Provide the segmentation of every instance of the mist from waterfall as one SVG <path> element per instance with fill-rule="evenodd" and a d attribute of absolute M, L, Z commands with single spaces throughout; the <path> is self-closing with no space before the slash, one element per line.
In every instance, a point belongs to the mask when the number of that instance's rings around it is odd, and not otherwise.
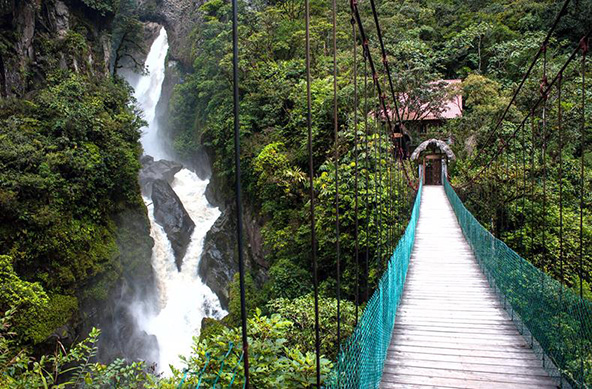
<path fill-rule="evenodd" d="M 148 211 L 151 227 L 151 235 L 155 243 L 152 253 L 152 265 L 155 275 L 159 307 L 147 306 L 146 301 L 138 301 L 131 308 L 140 329 L 156 337 L 158 341 L 158 361 L 157 370 L 165 375 L 170 375 L 169 365 L 179 366 L 179 355 L 189 355 L 192 344 L 192 337 L 198 335 L 203 317 L 221 318 L 226 315 L 218 298 L 200 278 L 198 268 L 202 254 L 205 236 L 220 215 L 219 209 L 210 205 L 205 196 L 205 191 L 209 181 L 200 179 L 193 171 L 185 168 L 176 174 L 171 186 L 181 201 L 195 225 L 180 271 L 176 266 L 174 253 L 169 240 L 163 228 L 155 221 L 152 199 L 144 197 Z M 146 154 L 158 159 L 172 159 L 165 151 L 164 144 L 160 135 L 155 112 L 160 96 L 164 79 L 168 44 L 166 31 L 163 27 L 152 45 L 145 63 L 148 73 L 139 77 L 127 77 L 135 92 L 135 97 L 149 126 L 142 128 L 141 142 Z"/>

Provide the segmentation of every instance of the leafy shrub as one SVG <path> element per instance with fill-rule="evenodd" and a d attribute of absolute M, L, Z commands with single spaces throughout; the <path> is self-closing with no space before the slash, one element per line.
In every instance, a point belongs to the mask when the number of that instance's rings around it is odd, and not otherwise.
<path fill-rule="evenodd" d="M 38 359 L 33 359 L 26 349 L 19 349 L 13 338 L 14 334 L 11 330 L 11 322 L 17 310 L 8 310 L 0 319 L 0 387 L 17 389 L 50 388 L 60 389 L 64 388 L 81 387 L 96 389 L 108 387 L 143 388 L 155 382 L 155 378 L 146 372 L 142 362 L 128 363 L 121 359 L 116 360 L 108 365 L 91 362 L 97 351 L 96 344 L 101 332 L 96 329 L 92 329 L 88 337 L 67 351 L 62 344 L 58 342 L 55 353 L 48 355 L 43 355 Z"/>
<path fill-rule="evenodd" d="M 292 300 L 281 298 L 270 301 L 267 306 L 270 312 L 276 313 L 292 323 L 293 327 L 287 338 L 287 345 L 291 348 L 303 350 L 315 350 L 315 323 L 314 294 L 309 294 Z M 328 356 L 331 360 L 335 360 L 338 351 L 337 336 L 337 299 L 319 297 L 319 327 L 322 338 L 321 347 L 321 354 Z M 355 305 L 347 300 L 342 300 L 340 308 L 341 324 L 341 338 L 342 342 L 350 336 L 355 326 Z"/>
<path fill-rule="evenodd" d="M 0 253 L 10 253 L 11 259 L 2 258 L 3 276 L 11 279 L 13 287 L 28 291 L 19 294 L 32 305 L 20 309 L 15 317 L 15 329 L 19 334 L 18 338 L 38 342 L 67 321 L 75 313 L 77 302 L 73 295 L 99 281 L 106 273 L 111 283 L 114 278 L 112 273 L 119 268 L 116 262 L 118 256 L 113 215 L 130 208 L 136 209 L 143 206 L 137 181 L 140 154 L 139 129 L 142 123 L 129 103 L 130 91 L 125 84 L 115 79 L 95 79 L 88 76 L 58 72 L 48 79 L 47 87 L 24 99 L 3 99 L 0 104 Z M 34 307 L 35 313 L 29 321 L 21 321 L 19 317 Z M 104 289 L 108 290 L 110 283 L 104 283 Z"/>
<path fill-rule="evenodd" d="M 261 316 L 261 311 L 257 309 L 254 316 L 248 320 L 250 377 L 252 386 L 259 388 L 272 388 L 287 387 L 310 388 L 316 385 L 315 353 L 290 346 L 289 338 L 294 329 L 293 323 L 277 314 L 269 316 Z M 233 382 L 235 387 L 242 387 L 244 374 L 241 356 L 242 344 L 240 327 L 223 329 L 221 333 L 206 339 L 199 340 L 195 337 L 192 355 L 182 358 L 186 368 L 182 371 L 174 369 L 173 377 L 160 383 L 165 388 L 172 388 L 185 377 L 185 387 L 193 387 L 200 379 L 203 386 L 208 387 L 217 382 L 216 386 L 227 387 Z M 333 365 L 325 358 L 321 358 L 321 372 L 324 380 Z"/>

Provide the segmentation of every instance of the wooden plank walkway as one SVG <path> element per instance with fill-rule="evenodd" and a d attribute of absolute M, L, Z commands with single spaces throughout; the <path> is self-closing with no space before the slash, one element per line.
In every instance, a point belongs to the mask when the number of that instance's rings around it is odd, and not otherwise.
<path fill-rule="evenodd" d="M 442 186 L 424 186 L 416 237 L 405 287 L 383 372 L 380 388 L 557 388 L 555 381 L 550 378 L 499 302 L 482 273 L 465 239 Z"/>

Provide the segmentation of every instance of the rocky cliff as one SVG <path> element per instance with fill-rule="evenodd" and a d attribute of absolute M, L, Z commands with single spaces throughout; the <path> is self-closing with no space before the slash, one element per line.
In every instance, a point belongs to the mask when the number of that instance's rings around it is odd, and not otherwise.
<path fill-rule="evenodd" d="M 110 30 L 113 13 L 106 10 L 102 13 L 88 6 L 83 2 L 75 1 L 69 2 L 58 0 L 41 1 L 23 0 L 1 0 L 0 5 L 0 96 L 21 96 L 30 91 L 34 90 L 45 83 L 49 72 L 58 69 L 67 69 L 82 73 L 90 73 L 104 76 L 108 75 L 109 64 L 111 56 L 111 47 Z M 86 49 L 82 55 L 75 48 L 83 44 Z"/>
<path fill-rule="evenodd" d="M 167 31 L 169 39 L 169 60 L 177 62 L 185 69 L 191 68 L 191 50 L 193 45 L 190 39 L 190 34 L 195 25 L 199 22 L 200 18 L 197 10 L 204 2 L 204 0 L 139 0 L 138 4 L 140 19 L 146 22 L 155 22 L 165 27 Z"/>
<path fill-rule="evenodd" d="M 112 56 L 111 37 L 116 10 L 114 1 L 20 0 L 0 0 L 0 97 L 5 98 L 18 98 L 27 99 L 41 91 L 56 74 L 79 74 L 90 83 L 111 77 L 109 70 Z M 151 265 L 151 250 L 153 245 L 148 218 L 140 198 L 139 186 L 135 190 L 131 181 L 131 193 L 135 192 L 137 201 L 130 200 L 127 206 L 113 205 L 117 212 L 105 216 L 113 224 L 112 234 L 116 247 L 111 258 L 107 258 L 107 264 L 101 264 L 101 270 L 79 286 L 76 292 L 80 309 L 67 325 L 56 330 L 54 335 L 66 343 L 74 341 L 95 325 L 103 330 L 101 341 L 101 356 L 108 360 L 115 357 L 135 358 L 154 348 L 154 339 L 138 330 L 128 310 L 129 303 L 137 295 L 143 295 L 148 301 L 154 286 L 154 277 Z"/>

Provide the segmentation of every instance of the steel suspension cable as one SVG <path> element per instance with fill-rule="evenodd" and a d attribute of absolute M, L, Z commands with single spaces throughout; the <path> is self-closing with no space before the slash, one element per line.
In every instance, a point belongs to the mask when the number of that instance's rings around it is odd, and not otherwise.
<path fill-rule="evenodd" d="M 526 142 L 525 138 L 526 132 L 526 128 L 524 125 L 521 132 L 522 154 L 522 165 L 523 181 L 522 190 L 523 192 L 522 196 L 522 200 L 521 223 L 523 232 L 521 235 L 521 244 L 522 252 L 526 254 L 526 206 L 527 186 L 526 163 Z"/>
<path fill-rule="evenodd" d="M 398 97 L 394 89 L 394 85 L 392 80 L 390 68 L 386 51 L 382 35 L 382 32 L 374 0 L 370 0 L 371 7 L 377 31 L 377 33 L 381 50 L 383 64 L 385 68 L 388 79 L 389 86 L 393 101 L 396 120 L 398 127 L 398 129 L 396 125 L 394 130 L 398 133 L 402 132 L 402 122 L 399 111 L 398 106 Z M 399 145 L 401 145 L 401 139 L 403 138 L 398 138 Z"/>
<path fill-rule="evenodd" d="M 543 76 L 541 82 L 541 96 L 543 100 L 542 112 L 541 135 L 541 152 L 542 184 L 542 207 L 541 211 L 542 251 L 541 267 L 544 268 L 548 265 L 547 260 L 546 230 L 547 218 L 547 166 L 546 162 L 547 152 L 547 104 L 549 93 L 549 89 L 545 87 L 548 85 L 547 76 L 547 51 L 545 47 L 543 54 Z M 540 298 L 543 298 L 545 289 L 545 281 L 544 273 L 541 271 Z M 546 361 L 546 357 L 543 352 L 542 358 L 543 367 L 545 367 Z"/>
<path fill-rule="evenodd" d="M 559 191 L 559 251 L 560 273 L 560 281 L 559 302 L 560 306 L 563 306 L 564 283 L 564 256 L 563 233 L 563 155 L 563 139 L 562 116 L 562 75 L 558 81 L 558 94 L 557 98 L 558 104 L 558 117 L 557 121 L 558 139 L 558 153 L 559 165 L 558 169 Z M 557 321 L 557 331 L 561 330 L 563 321 L 561 315 Z"/>
<path fill-rule="evenodd" d="M 377 218 L 378 222 L 377 226 L 378 228 L 378 257 L 381 262 L 383 262 L 384 254 L 384 242 L 383 237 L 384 233 L 383 224 L 383 193 L 383 161 L 382 138 L 383 126 L 380 120 L 377 120 L 377 135 L 378 139 L 377 150 L 377 158 L 378 163 L 377 167 L 378 171 L 378 182 L 377 180 L 378 200 L 377 206 L 378 216 Z M 383 268 L 386 269 L 386 266 Z"/>
<path fill-rule="evenodd" d="M 311 241 L 311 256 L 313 271 L 314 297 L 315 321 L 315 340 L 316 362 L 316 382 L 317 388 L 321 388 L 320 361 L 320 340 L 319 317 L 318 280 L 318 269 L 316 253 L 315 196 L 314 185 L 314 172 L 312 134 L 311 81 L 310 41 L 310 0 L 305 0 L 305 51 L 306 73 L 307 116 L 308 149 L 309 179 L 310 213 Z"/>
<path fill-rule="evenodd" d="M 569 4 L 571 0 L 565 0 L 551 27 L 533 59 L 529 67 L 523 77 L 517 89 L 515 90 L 509 103 L 506 107 L 502 115 L 494 128 L 487 138 L 485 150 L 488 149 L 488 144 L 492 141 L 492 137 L 497 133 L 510 109 L 516 99 L 518 94 L 524 85 L 530 75 L 540 56 L 548 45 L 549 41 L 559 22 L 562 17 L 566 12 Z M 471 163 L 469 170 L 472 166 Z"/>
<path fill-rule="evenodd" d="M 547 210 L 546 208 L 547 204 L 547 168 L 546 164 L 547 144 L 547 111 L 548 89 L 545 88 L 548 83 L 547 78 L 547 51 L 545 47 L 543 54 L 543 76 L 541 86 L 541 91 L 543 100 L 542 115 L 542 147 L 541 151 L 542 163 L 542 185 L 543 187 L 542 198 L 542 263 L 544 267 L 547 261 L 546 244 L 546 232 Z"/>
<path fill-rule="evenodd" d="M 376 238 L 375 247 L 374 257 L 378 262 L 380 271 L 379 274 L 382 273 L 382 263 L 380 253 L 380 247 L 381 241 L 379 233 L 380 224 L 379 221 L 380 210 L 379 207 L 379 183 L 378 179 L 379 175 L 379 169 L 380 165 L 378 149 L 379 131 L 379 124 L 380 120 L 377 118 L 374 124 L 373 145 L 374 161 L 374 186 L 373 184 L 374 192 L 374 205 L 375 215 L 374 219 L 375 229 L 375 234 Z"/>
<path fill-rule="evenodd" d="M 335 221 L 336 241 L 336 262 L 337 312 L 337 353 L 339 353 L 341 345 L 341 267 L 340 228 L 339 195 L 339 129 L 337 99 L 337 41 L 336 37 L 337 23 L 336 19 L 337 9 L 336 0 L 332 0 L 332 34 L 333 56 L 333 112 L 334 138 L 335 180 L 335 207 L 336 217 Z"/>
<path fill-rule="evenodd" d="M 582 76 L 582 92 L 581 99 L 582 107 L 580 137 L 580 170 L 579 219 L 579 281 L 580 297 L 583 298 L 583 281 L 584 273 L 583 256 L 584 252 L 583 231 L 583 216 L 584 206 L 585 184 L 585 160 L 586 124 L 585 108 L 586 104 L 586 59 L 589 46 L 588 45 L 588 38 L 584 37 L 580 43 L 580 48 L 582 51 L 582 62 L 581 66 Z"/>
<path fill-rule="evenodd" d="M 245 290 L 245 277 L 243 239 L 243 231 L 242 214 L 243 216 L 242 201 L 241 170 L 240 155 L 240 124 L 239 107 L 240 103 L 239 98 L 238 51 L 238 7 L 237 0 L 232 0 L 232 26 L 233 48 L 233 103 L 234 125 L 235 168 L 235 182 L 237 221 L 237 238 L 238 252 L 241 313 L 242 345 L 244 358 L 243 358 L 245 374 L 245 387 L 250 388 L 249 375 L 249 363 L 247 325 L 246 303 Z"/>
<path fill-rule="evenodd" d="M 583 228 L 584 195 L 585 193 L 585 153 L 586 131 L 586 117 L 585 113 L 586 101 L 586 59 L 589 46 L 587 36 L 580 41 L 580 48 L 582 51 L 582 61 L 581 65 L 582 79 L 582 95 L 581 99 L 582 105 L 580 138 L 580 167 L 579 220 L 579 288 L 581 302 L 583 300 L 583 289 L 584 267 L 583 259 L 584 253 Z M 586 378 L 584 374 L 584 325 L 583 316 L 580 320 L 580 369 L 581 379 L 583 382 Z"/>
<path fill-rule="evenodd" d="M 370 195 L 369 190 L 370 180 L 369 176 L 370 166 L 370 161 L 369 157 L 370 153 L 369 146 L 369 136 L 368 115 L 369 111 L 368 100 L 368 79 L 367 64 L 368 62 L 367 57 L 364 53 L 364 120 L 365 142 L 365 218 L 366 226 L 365 249 L 365 292 L 364 301 L 368 302 L 369 292 L 369 258 L 370 214 L 369 203 Z"/>
<path fill-rule="evenodd" d="M 535 180 L 536 156 L 535 149 L 536 131 L 534 111 L 530 111 L 532 112 L 531 123 L 531 167 L 530 171 L 531 185 L 531 235 L 531 240 L 530 252 L 531 256 L 531 263 L 536 263 L 535 260 L 534 241 L 535 243 L 535 231 L 536 219 L 534 206 L 535 202 L 536 192 Z"/>
<path fill-rule="evenodd" d="M 579 45 L 570 55 L 558 72 L 552 81 L 547 83 L 546 89 L 542 90 L 541 96 L 536 101 L 530 108 L 530 112 L 524 117 L 520 124 L 512 133 L 508 138 L 508 140 L 514 139 L 518 132 L 525 124 L 532 114 L 540 105 L 544 100 L 543 96 L 549 93 L 557 81 L 559 73 L 564 73 L 568 66 L 575 58 L 581 49 Z M 461 187 L 465 188 L 471 186 L 491 165 L 505 150 L 506 141 L 496 151 L 492 158 L 474 175 L 468 180 L 466 184 Z M 587 41 L 592 34 L 592 29 L 586 33 L 582 39 L 583 40 Z"/>
<path fill-rule="evenodd" d="M 390 243 L 389 248 L 389 258 L 394 249 L 394 233 L 393 235 L 394 227 L 394 222 L 393 218 L 394 214 L 393 210 L 394 206 L 393 201 L 393 184 L 394 186 L 393 177 L 393 159 L 391 155 L 390 148 L 387 152 L 389 163 L 389 171 L 388 169 L 389 175 L 389 221 L 388 225 L 389 231 L 389 239 Z"/>
<path fill-rule="evenodd" d="M 352 14 L 351 24 L 352 26 L 353 48 L 353 73 L 354 95 L 354 143 L 355 165 L 355 176 L 354 180 L 355 194 L 354 212 L 355 216 L 355 251 L 356 279 L 355 302 L 355 324 L 357 325 L 359 316 L 360 288 L 359 243 L 359 200 L 358 196 L 359 184 L 359 154 L 358 145 L 359 141 L 358 128 L 358 105 L 357 64 L 357 38 L 355 21 Z"/>
<path fill-rule="evenodd" d="M 561 298 L 563 293 L 564 275 L 564 257 L 563 234 L 563 155 L 563 139 L 562 116 L 562 77 L 560 77 L 558 83 L 558 121 L 557 125 L 558 135 L 558 161 L 559 197 L 559 254 L 560 268 Z"/>
<path fill-rule="evenodd" d="M 369 42 L 365 33 L 358 7 L 357 0 L 352 0 L 352 8 L 354 12 L 354 16 L 358 26 L 360 34 L 363 44 L 364 51 L 369 63 L 375 88 L 376 88 L 377 94 L 382 107 L 383 113 L 386 119 L 389 130 L 393 128 L 391 122 L 388 112 L 385 96 L 382 91 L 379 80 L 375 65 L 369 48 Z M 378 118 L 378 112 L 380 109 L 375 113 Z"/>

